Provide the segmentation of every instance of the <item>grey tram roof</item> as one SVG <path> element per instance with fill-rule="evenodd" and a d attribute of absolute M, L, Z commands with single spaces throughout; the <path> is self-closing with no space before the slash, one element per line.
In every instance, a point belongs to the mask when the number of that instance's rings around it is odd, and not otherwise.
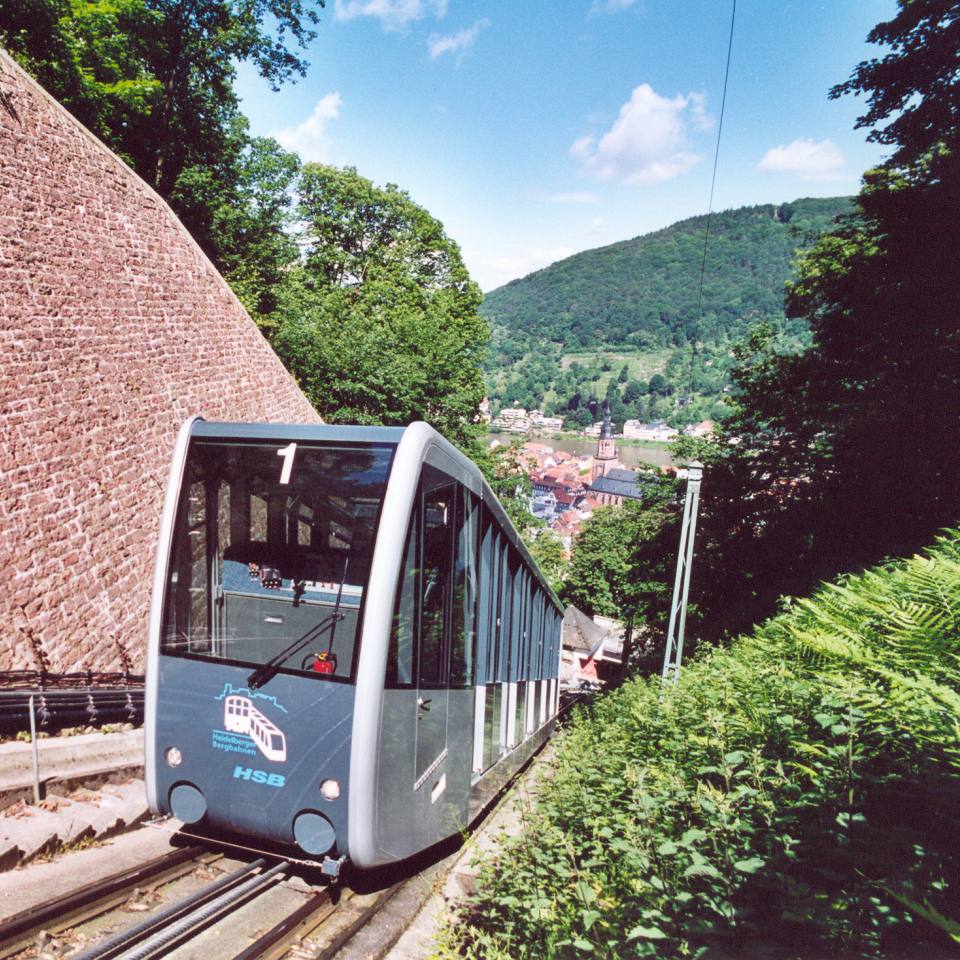
<path fill-rule="evenodd" d="M 197 416 L 190 428 L 190 436 L 208 439 L 318 441 L 398 445 L 408 431 L 416 431 L 422 435 L 424 453 L 429 441 L 441 448 L 472 476 L 481 500 L 491 509 L 507 537 L 531 568 L 537 572 L 540 586 L 558 613 L 562 613 L 564 607 L 534 560 L 512 522 L 476 464 L 433 428 L 423 422 L 416 422 L 405 427 L 359 426 L 353 425 L 256 423 L 243 422 L 209 421 Z"/>
<path fill-rule="evenodd" d="M 398 444 L 405 431 L 405 427 L 360 426 L 348 425 L 256 423 L 208 421 L 199 418 L 194 423 L 190 436 L 214 439 L 239 438 L 262 439 L 284 439 L 308 441 L 330 441 L 368 443 Z"/>

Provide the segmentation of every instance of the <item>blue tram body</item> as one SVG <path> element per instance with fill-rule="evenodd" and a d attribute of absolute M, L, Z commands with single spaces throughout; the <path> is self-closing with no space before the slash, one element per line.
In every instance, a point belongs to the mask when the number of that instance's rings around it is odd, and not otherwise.
<path fill-rule="evenodd" d="M 214 423 L 195 418 L 184 425 L 177 440 L 161 527 L 149 631 L 146 709 L 147 796 L 154 811 L 297 847 L 335 872 L 345 858 L 365 868 L 410 856 L 463 829 L 552 731 L 557 710 L 562 610 L 477 467 L 430 427 L 380 428 Z"/>

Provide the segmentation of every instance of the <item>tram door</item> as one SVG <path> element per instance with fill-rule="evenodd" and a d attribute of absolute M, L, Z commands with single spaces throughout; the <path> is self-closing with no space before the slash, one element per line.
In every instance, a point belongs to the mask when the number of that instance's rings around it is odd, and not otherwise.
<path fill-rule="evenodd" d="M 432 489 L 420 488 L 421 532 L 420 621 L 417 671 L 416 790 L 429 793 L 431 805 L 438 801 L 446 789 L 446 768 L 444 761 L 447 745 L 448 697 L 451 616 L 453 586 L 453 537 L 455 517 L 455 484 L 445 483 Z"/>

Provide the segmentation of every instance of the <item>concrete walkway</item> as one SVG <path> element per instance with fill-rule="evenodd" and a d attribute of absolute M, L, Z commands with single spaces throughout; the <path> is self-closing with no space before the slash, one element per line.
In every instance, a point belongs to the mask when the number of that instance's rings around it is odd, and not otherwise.
<path fill-rule="evenodd" d="M 33 862 L 0 874 L 0 920 L 4 920 L 17 914 L 68 894 L 88 883 L 142 864 L 177 848 L 171 844 L 172 834 L 163 830 L 143 827 L 116 837 L 101 845 L 73 851 L 67 855 L 43 862 Z"/>
<path fill-rule="evenodd" d="M 148 811 L 142 779 L 143 731 L 139 729 L 113 733 L 96 733 L 38 740 L 40 803 L 34 803 L 35 783 L 32 744 L 17 741 L 0 744 L 0 870 L 9 869 L 43 854 L 88 840 L 102 840 L 136 826 L 146 817 Z"/>
<path fill-rule="evenodd" d="M 142 769 L 144 752 L 144 734 L 142 728 L 108 733 L 98 732 L 73 736 L 45 738 L 38 740 L 39 778 L 47 793 L 56 792 L 59 783 L 69 787 L 120 771 L 127 771 L 138 775 Z M 10 741 L 0 744 L 0 810 L 20 799 L 32 798 L 34 779 L 32 744 L 28 742 Z"/>

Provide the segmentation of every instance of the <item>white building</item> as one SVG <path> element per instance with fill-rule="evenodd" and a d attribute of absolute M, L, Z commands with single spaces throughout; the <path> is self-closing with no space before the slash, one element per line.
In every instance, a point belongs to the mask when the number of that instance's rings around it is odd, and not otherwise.
<path fill-rule="evenodd" d="M 530 416 L 530 424 L 535 429 L 547 433 L 556 433 L 562 431 L 563 422 L 562 418 L 554 417 L 546 417 L 539 411 L 533 411 Z"/>
<path fill-rule="evenodd" d="M 531 423 L 525 408 L 514 407 L 501 410 L 499 415 L 490 424 L 507 432 L 520 433 L 527 433 L 530 429 Z"/>
<path fill-rule="evenodd" d="M 678 435 L 678 430 L 668 426 L 664 421 L 659 421 L 641 424 L 639 420 L 629 420 L 624 423 L 623 434 L 624 439 L 650 440 L 666 442 L 671 440 Z"/>

